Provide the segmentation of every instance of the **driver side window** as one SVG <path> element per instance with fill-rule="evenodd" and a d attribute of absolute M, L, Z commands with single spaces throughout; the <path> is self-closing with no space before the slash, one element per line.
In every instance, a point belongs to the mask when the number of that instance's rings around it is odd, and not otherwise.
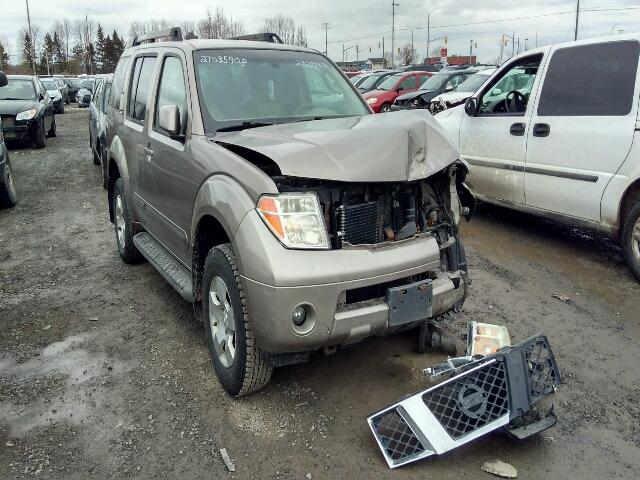
<path fill-rule="evenodd" d="M 536 56 L 525 58 L 511 65 L 501 76 L 494 80 L 488 88 L 484 90 L 480 99 L 480 104 L 479 113 L 483 115 L 502 115 L 523 116 L 526 111 L 529 99 L 537 72 L 542 59 L 541 54 Z"/>

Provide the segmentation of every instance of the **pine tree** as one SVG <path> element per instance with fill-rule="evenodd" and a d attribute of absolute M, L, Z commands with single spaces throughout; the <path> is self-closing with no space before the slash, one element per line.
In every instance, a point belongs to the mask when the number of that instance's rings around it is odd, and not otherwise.
<path fill-rule="evenodd" d="M 32 60 L 33 60 L 32 56 L 33 48 L 30 36 L 28 31 L 23 31 L 22 40 L 21 52 L 21 56 L 23 60 L 23 64 L 27 65 L 31 70 Z"/>
<path fill-rule="evenodd" d="M 95 49 L 95 53 L 96 73 L 106 73 L 105 66 L 105 40 L 104 32 L 100 23 L 98 23 L 96 36 Z"/>
<path fill-rule="evenodd" d="M 0 71 L 1 71 L 8 66 L 9 62 L 9 56 L 7 51 L 5 47 L 0 40 Z"/>
<path fill-rule="evenodd" d="M 43 72 L 47 74 L 51 74 L 54 73 L 54 67 L 55 67 L 52 63 L 54 59 L 55 48 L 54 44 L 53 39 L 49 33 L 46 33 L 44 39 L 41 57 L 38 68 L 38 72 Z"/>
<path fill-rule="evenodd" d="M 57 32 L 54 31 L 53 40 L 53 60 L 57 67 L 58 74 L 66 69 L 66 64 L 67 62 L 64 47 Z"/>

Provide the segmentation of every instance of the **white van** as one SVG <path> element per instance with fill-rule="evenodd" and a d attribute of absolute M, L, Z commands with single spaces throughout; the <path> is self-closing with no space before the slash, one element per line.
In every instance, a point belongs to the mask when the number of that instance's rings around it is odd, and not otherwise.
<path fill-rule="evenodd" d="M 621 241 L 625 259 L 634 275 L 640 280 L 640 120 L 638 116 L 640 81 L 638 70 L 640 51 L 640 33 L 567 43 L 530 50 L 506 62 L 492 76 L 464 105 L 441 112 L 435 116 L 471 167 L 467 182 L 478 198 L 487 202 L 541 215 L 571 224 L 602 230 Z"/>

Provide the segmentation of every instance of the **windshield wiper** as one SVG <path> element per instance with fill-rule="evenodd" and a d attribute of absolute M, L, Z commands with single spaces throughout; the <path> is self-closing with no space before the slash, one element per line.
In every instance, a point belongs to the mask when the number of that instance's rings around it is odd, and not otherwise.
<path fill-rule="evenodd" d="M 238 131 L 246 129 L 255 128 L 266 126 L 270 126 L 274 123 L 262 122 L 249 121 L 245 121 L 240 124 L 232 125 L 220 128 L 215 131 L 219 132 L 223 132 Z"/>

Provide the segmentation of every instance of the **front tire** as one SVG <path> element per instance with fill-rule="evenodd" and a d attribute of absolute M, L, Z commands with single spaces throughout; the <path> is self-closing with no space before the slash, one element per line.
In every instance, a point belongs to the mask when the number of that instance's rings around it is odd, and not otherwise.
<path fill-rule="evenodd" d="M 205 261 L 202 289 L 202 306 L 209 351 L 214 369 L 220 382 L 230 396 L 240 397 L 261 389 L 269 382 L 273 369 L 267 365 L 254 338 L 244 290 L 234 253 L 230 244 L 222 244 L 210 250 Z"/>
<path fill-rule="evenodd" d="M 380 113 L 387 113 L 391 111 L 391 107 L 390 104 L 386 103 L 380 107 Z"/>
<path fill-rule="evenodd" d="M 113 197 L 114 227 L 118 249 L 121 259 L 126 263 L 133 264 L 141 261 L 142 256 L 136 248 L 133 242 L 133 227 L 125 197 L 124 191 L 124 187 L 122 179 L 118 178 L 115 183 Z"/>
<path fill-rule="evenodd" d="M 53 138 L 57 136 L 57 129 L 55 117 L 54 117 L 52 121 L 52 123 L 51 127 L 47 133 L 47 136 L 51 138 Z"/>
<path fill-rule="evenodd" d="M 9 208 L 15 206 L 17 202 L 17 195 L 10 162 L 7 154 L 4 171 L 5 177 L 0 185 L 0 209 Z"/>
<path fill-rule="evenodd" d="M 632 207 L 626 217 L 623 229 L 622 237 L 623 257 L 633 275 L 640 281 L 640 199 Z"/>
<path fill-rule="evenodd" d="M 36 148 L 44 148 L 46 145 L 45 122 L 44 123 L 44 117 L 38 126 L 33 140 Z"/>

